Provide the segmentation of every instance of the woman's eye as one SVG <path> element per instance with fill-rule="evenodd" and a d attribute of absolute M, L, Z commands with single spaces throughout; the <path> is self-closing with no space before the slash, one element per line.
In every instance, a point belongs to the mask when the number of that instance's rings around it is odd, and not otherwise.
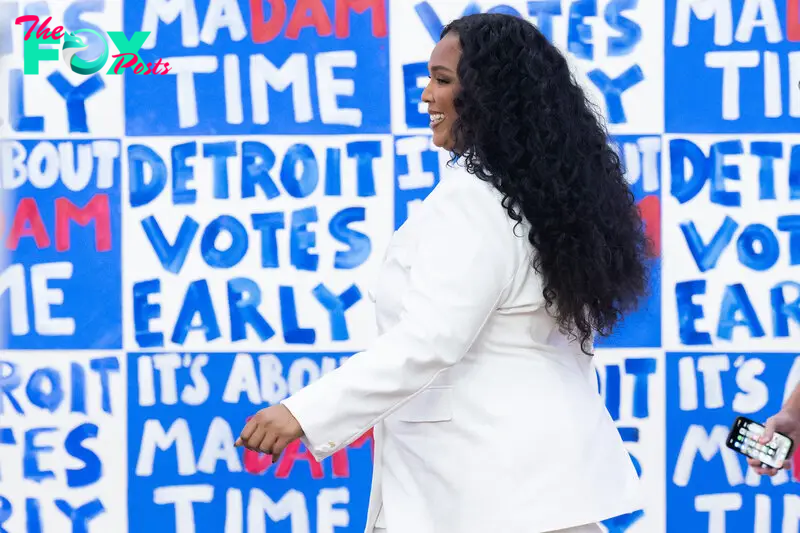
<path fill-rule="evenodd" d="M 449 79 L 441 78 L 435 78 L 436 83 L 445 84 L 451 83 Z M 429 80 L 434 79 L 431 75 L 427 75 Z"/>

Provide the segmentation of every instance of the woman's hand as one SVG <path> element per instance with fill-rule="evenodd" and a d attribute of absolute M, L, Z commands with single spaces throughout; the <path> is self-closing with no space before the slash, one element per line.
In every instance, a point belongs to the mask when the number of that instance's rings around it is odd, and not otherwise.
<path fill-rule="evenodd" d="M 273 463 L 276 462 L 283 450 L 293 441 L 303 436 L 303 431 L 299 423 L 286 406 L 279 404 L 259 410 L 246 424 L 234 446 L 243 446 L 251 450 L 272 455 Z"/>
<path fill-rule="evenodd" d="M 791 468 L 792 460 L 792 455 L 797 448 L 800 438 L 800 413 L 794 412 L 785 408 L 766 421 L 764 434 L 759 439 L 760 444 L 765 444 L 772 440 L 773 436 L 776 431 L 785 435 L 792 439 L 794 444 L 781 468 L 762 467 L 762 462 L 756 459 L 748 458 L 748 464 L 759 474 L 764 475 L 773 476 L 781 469 L 787 469 Z"/>

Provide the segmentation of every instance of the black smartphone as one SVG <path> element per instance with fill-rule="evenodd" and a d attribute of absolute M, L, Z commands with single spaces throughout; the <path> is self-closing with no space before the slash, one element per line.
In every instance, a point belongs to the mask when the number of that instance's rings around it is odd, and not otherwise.
<path fill-rule="evenodd" d="M 759 443 L 759 439 L 765 430 L 764 426 L 745 417 L 738 416 L 732 427 L 726 443 L 728 447 L 746 456 L 761 461 L 762 466 L 777 468 L 788 459 L 788 455 L 793 446 L 793 441 L 788 436 L 775 432 L 771 441 L 763 445 Z"/>

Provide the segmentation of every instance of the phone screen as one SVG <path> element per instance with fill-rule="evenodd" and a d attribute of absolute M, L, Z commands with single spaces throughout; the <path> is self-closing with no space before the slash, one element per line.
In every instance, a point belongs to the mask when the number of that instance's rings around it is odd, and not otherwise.
<path fill-rule="evenodd" d="M 777 469 L 781 463 L 785 461 L 792 446 L 792 441 L 784 435 L 775 432 L 771 441 L 766 444 L 760 444 L 758 440 L 764 432 L 764 426 L 746 418 L 740 416 L 735 422 L 728 439 L 728 446 L 749 457 L 759 460 L 764 464 Z"/>

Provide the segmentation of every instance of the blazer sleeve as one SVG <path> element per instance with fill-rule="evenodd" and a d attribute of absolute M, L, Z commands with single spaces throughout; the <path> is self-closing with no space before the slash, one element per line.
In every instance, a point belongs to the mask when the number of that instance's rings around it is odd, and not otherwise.
<path fill-rule="evenodd" d="M 305 434 L 302 440 L 314 457 L 320 461 L 351 443 L 366 431 L 425 389 L 441 371 L 457 363 L 468 350 L 492 312 L 496 309 L 518 266 L 512 227 L 498 198 L 482 182 L 452 183 L 457 180 L 478 180 L 467 174 L 442 182 L 428 197 L 422 214 L 427 225 L 420 233 L 416 251 L 409 274 L 409 283 L 397 324 L 378 337 L 371 347 L 350 357 L 342 366 L 326 374 L 282 402 L 297 419 Z"/>

